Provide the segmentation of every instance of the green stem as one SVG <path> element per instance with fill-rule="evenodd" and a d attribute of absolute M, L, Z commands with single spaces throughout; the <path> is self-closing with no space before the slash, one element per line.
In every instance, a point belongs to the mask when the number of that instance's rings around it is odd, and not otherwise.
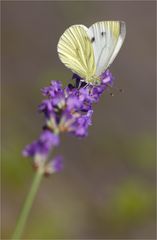
<path fill-rule="evenodd" d="M 24 206 L 19 217 L 14 233 L 12 237 L 12 240 L 18 240 L 20 239 L 24 229 L 28 216 L 32 206 L 33 202 L 34 199 L 38 189 L 44 172 L 39 169 L 36 173 L 36 174 L 33 181 L 30 191 L 25 201 Z"/>

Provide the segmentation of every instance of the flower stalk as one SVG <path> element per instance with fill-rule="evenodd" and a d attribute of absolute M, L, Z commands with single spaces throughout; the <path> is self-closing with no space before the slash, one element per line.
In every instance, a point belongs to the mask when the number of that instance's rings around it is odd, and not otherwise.
<path fill-rule="evenodd" d="M 38 168 L 38 169 L 35 174 L 34 178 L 29 194 L 28 194 L 26 199 L 22 210 L 20 215 L 14 232 L 12 238 L 12 240 L 19 240 L 21 237 L 24 230 L 24 228 L 26 224 L 28 217 L 29 214 L 34 200 L 37 192 L 39 188 L 44 172 L 42 168 Z"/>

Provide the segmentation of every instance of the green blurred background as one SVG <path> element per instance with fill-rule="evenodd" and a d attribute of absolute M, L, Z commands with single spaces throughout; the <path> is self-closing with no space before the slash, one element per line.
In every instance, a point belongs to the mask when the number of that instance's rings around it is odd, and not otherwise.
<path fill-rule="evenodd" d="M 108 91 L 103 95 L 100 102 L 94 106 L 93 124 L 89 131 L 89 135 L 86 139 L 80 140 L 70 136 L 62 136 L 62 143 L 57 151 L 63 155 L 65 167 L 63 172 L 44 179 L 36 199 L 24 234 L 23 239 L 104 239 L 155 239 L 155 67 L 155 34 L 156 30 L 155 21 L 155 1 L 106 1 L 102 2 L 82 1 L 75 2 L 61 1 L 2 1 L 2 140 L 2 239 L 8 239 L 13 231 L 18 214 L 31 184 L 34 173 L 31 167 L 31 160 L 22 157 L 21 152 L 25 145 L 31 142 L 39 136 L 44 121 L 42 116 L 37 113 L 37 107 L 42 99 L 40 88 L 49 84 L 51 79 L 63 80 L 64 84 L 71 78 L 71 72 L 62 65 L 58 58 L 56 48 L 59 37 L 68 26 L 79 23 L 89 26 L 99 20 L 125 20 L 127 27 L 127 33 L 125 42 L 117 58 L 111 67 L 111 71 L 116 78 L 115 86 L 125 89 L 123 94 L 116 92 L 114 97 L 110 96 Z"/>

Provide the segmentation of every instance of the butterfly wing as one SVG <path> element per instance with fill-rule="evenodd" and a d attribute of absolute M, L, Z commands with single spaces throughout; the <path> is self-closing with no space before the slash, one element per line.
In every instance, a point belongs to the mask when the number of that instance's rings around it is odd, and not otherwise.
<path fill-rule="evenodd" d="M 58 44 L 57 48 L 60 60 L 64 63 L 66 67 L 70 68 L 71 70 L 82 78 L 87 82 L 95 73 L 96 69 L 93 46 L 87 33 L 88 30 L 89 29 L 82 25 L 73 25 L 66 30 L 60 38 Z"/>
<path fill-rule="evenodd" d="M 94 24 L 89 28 L 88 33 L 89 36 L 93 45 L 95 59 L 96 69 L 96 75 L 100 77 L 100 74 L 106 70 L 113 61 L 117 55 L 120 49 L 125 38 L 126 32 L 126 30 L 125 23 L 120 21 L 104 21 L 102 22 L 98 22 Z"/>

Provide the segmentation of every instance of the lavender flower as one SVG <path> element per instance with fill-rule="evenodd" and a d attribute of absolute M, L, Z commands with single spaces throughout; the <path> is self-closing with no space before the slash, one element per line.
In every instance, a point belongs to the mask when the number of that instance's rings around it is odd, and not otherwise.
<path fill-rule="evenodd" d="M 32 157 L 38 168 L 42 162 L 45 161 L 45 173 L 48 174 L 60 171 L 63 166 L 63 161 L 61 157 L 55 157 L 54 160 L 48 161 L 48 157 L 51 151 L 54 147 L 59 145 L 59 134 L 63 132 L 67 132 L 72 134 L 78 137 L 84 137 L 88 135 L 88 128 L 92 123 L 92 117 L 93 111 L 92 109 L 93 103 L 97 103 L 99 101 L 100 97 L 108 86 L 112 86 L 113 82 L 113 78 L 111 73 L 107 69 L 100 77 L 101 82 L 99 85 L 93 86 L 80 81 L 80 77 L 75 74 L 73 76 L 74 85 L 70 84 L 66 87 L 64 89 L 60 81 L 51 81 L 50 86 L 44 87 L 41 91 L 44 97 L 48 97 L 39 105 L 39 111 L 45 115 L 45 122 L 44 129 L 38 140 L 33 142 L 32 144 L 26 146 L 22 154 L 27 157 Z"/>

